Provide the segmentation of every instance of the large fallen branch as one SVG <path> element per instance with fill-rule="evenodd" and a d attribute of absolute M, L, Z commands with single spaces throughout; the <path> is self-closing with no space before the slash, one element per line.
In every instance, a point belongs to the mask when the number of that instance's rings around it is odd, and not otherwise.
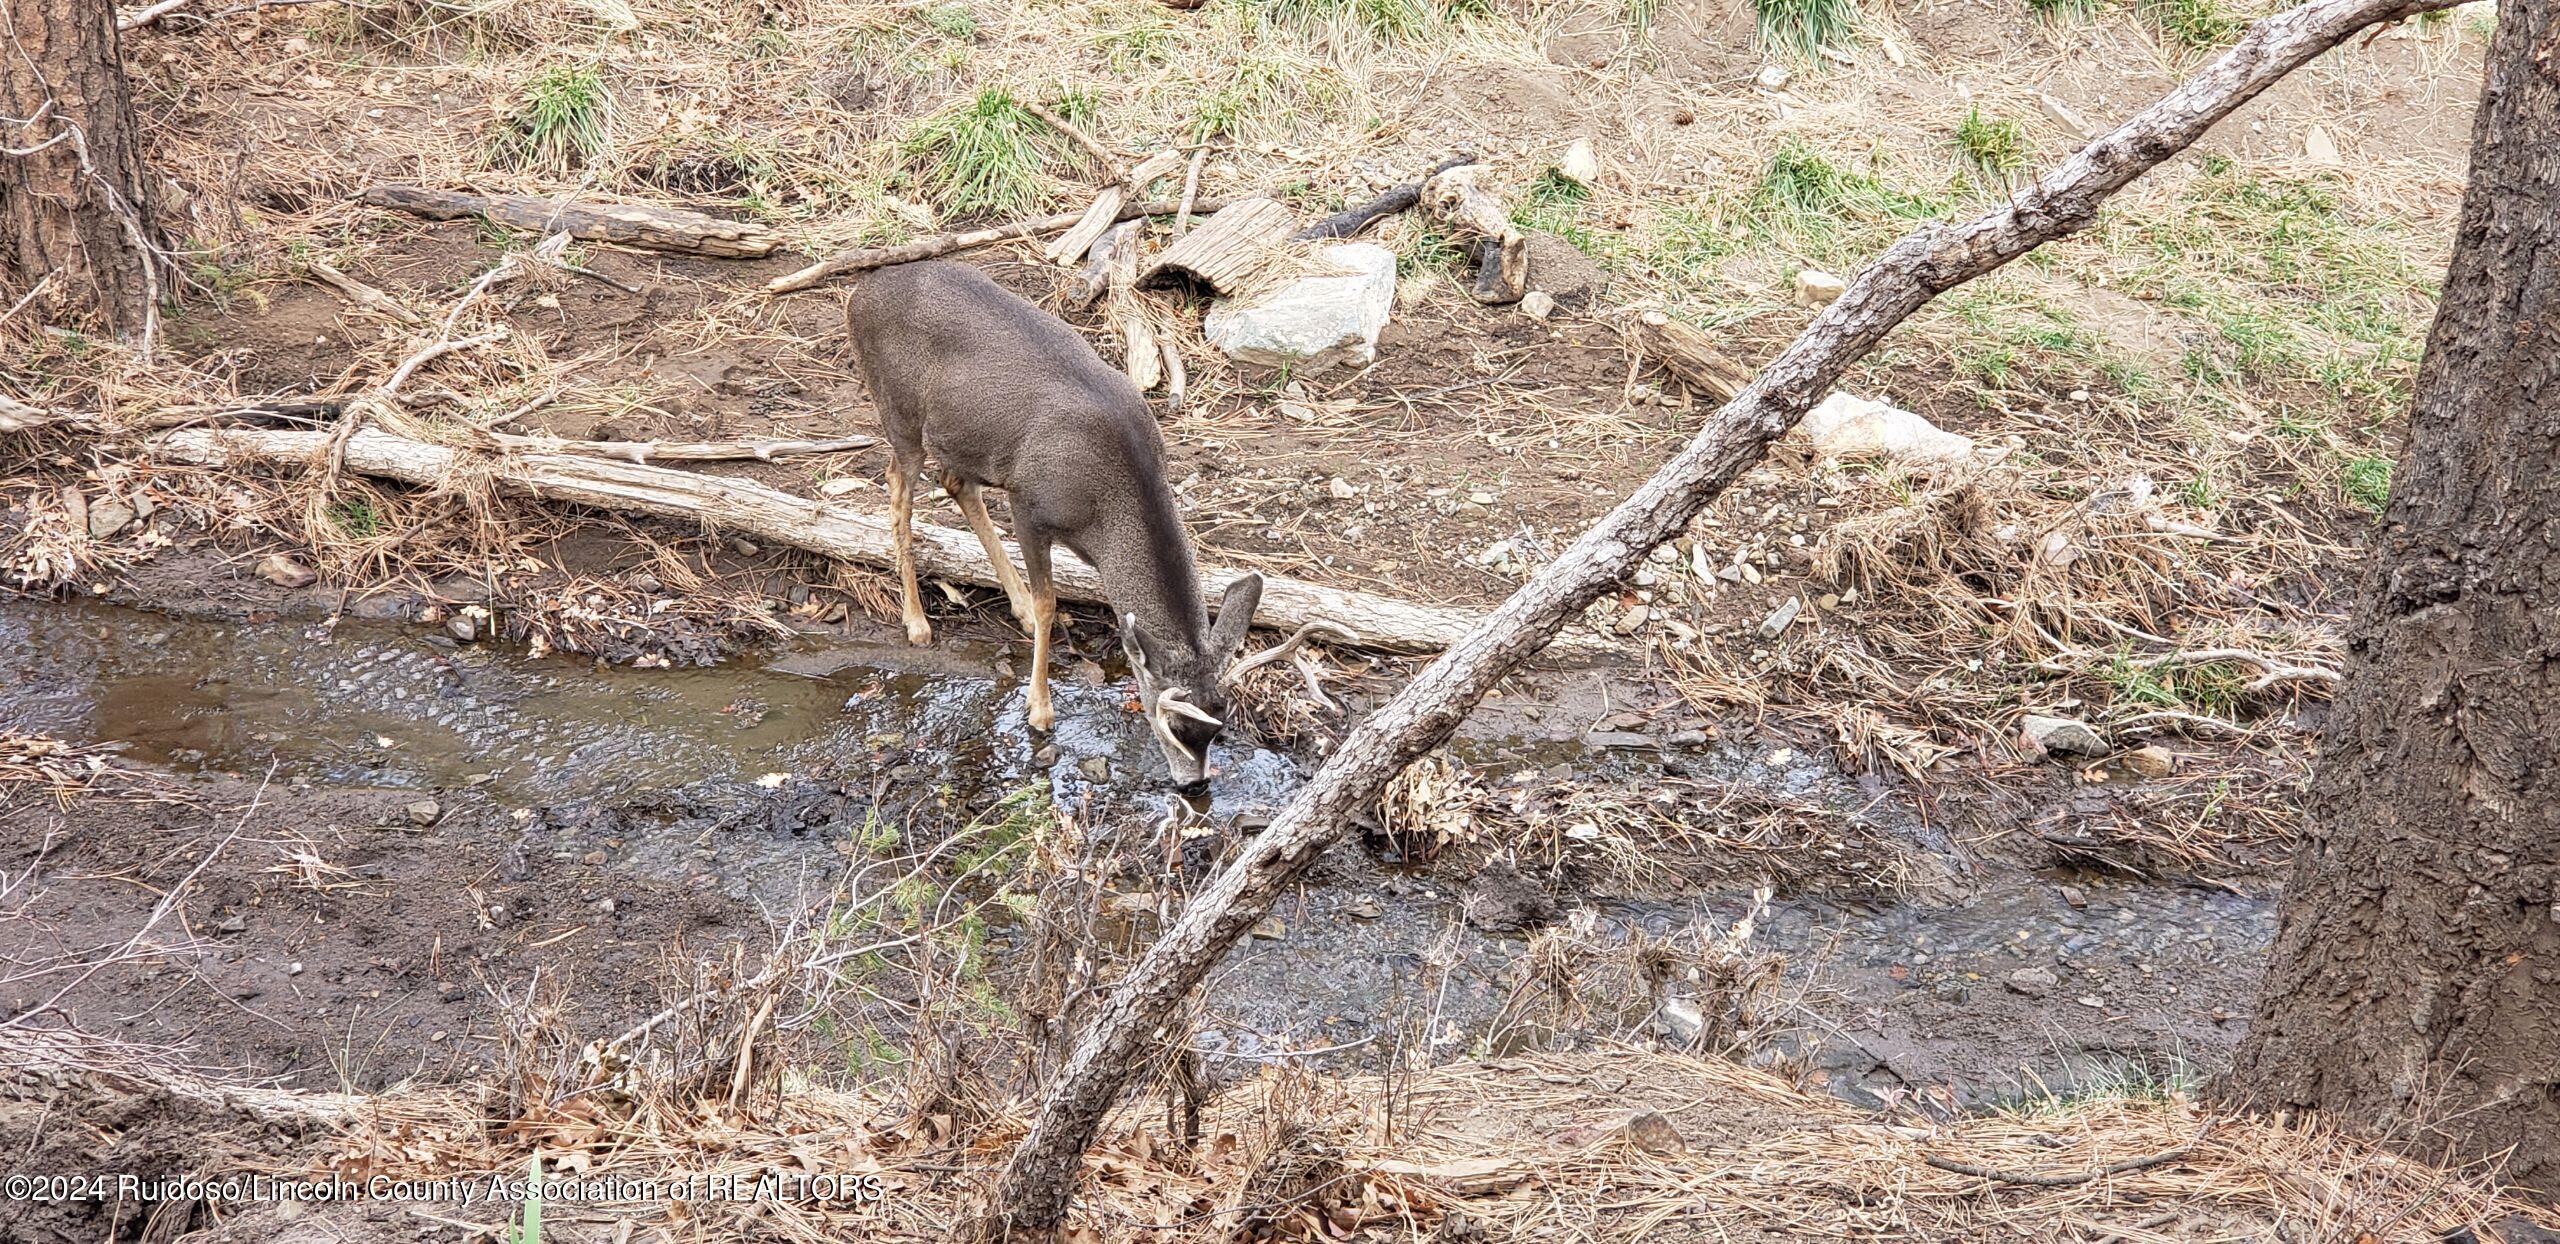
<path fill-rule="evenodd" d="M 521 451 L 495 456 L 365 429 L 345 438 L 343 468 L 423 486 L 470 477 L 476 469 L 493 470 L 498 488 L 510 494 L 673 519 L 875 566 L 893 565 L 888 517 L 838 503 L 795 496 L 754 482 L 629 463 L 586 454 Z M 1357 637 L 1357 646 L 1399 652 L 1436 652 L 1469 631 L 1477 615 L 1267 574 L 1257 622 L 1283 631 L 1318 621 L 1332 622 Z M 217 467 L 248 465 L 307 467 L 331 445 L 331 432 L 199 428 L 161 434 L 146 443 L 163 460 Z M 917 523 L 914 552 L 922 570 L 948 580 L 998 587 L 974 534 Z M 1101 582 L 1089 566 L 1062 549 L 1056 559 L 1055 578 L 1062 598 L 1103 601 Z M 1214 598 L 1238 572 L 1203 567 L 1206 591 Z"/>
<path fill-rule="evenodd" d="M 1062 1227 L 1086 1146 L 1148 1049 L 1204 977 L 1406 765 L 1447 739 L 1486 692 L 1542 648 L 1595 598 L 1634 571 L 1650 550 L 1677 535 L 1890 331 L 1936 296 L 2090 224 L 2107 197 L 2200 138 L 2210 127 L 2299 66 L 2374 24 L 2452 6 L 2457 0 L 2317 0 L 2262 20 L 2200 74 L 2015 193 L 1998 208 L 1964 223 L 1926 222 L 1885 250 L 1739 395 L 1720 409 L 1687 447 L 1352 732 L 1250 847 L 1183 911 L 1100 1006 L 1052 1080 L 1034 1126 L 1018 1144 L 984 1208 L 983 1232 L 990 1237 L 1050 1238 Z"/>
<path fill-rule="evenodd" d="M 779 242 L 774 232 L 762 224 L 728 220 L 681 208 L 583 202 L 524 195 L 484 195 L 393 184 L 368 186 L 359 197 L 364 204 L 433 219 L 484 218 L 509 227 L 656 250 L 730 258 L 758 258 L 770 253 Z"/>
<path fill-rule="evenodd" d="M 1003 225 L 936 235 L 900 245 L 859 249 L 837 254 L 768 282 L 766 292 L 775 295 L 811 289 L 833 276 L 935 258 L 968 249 L 1071 229 L 1084 219 L 1084 211 Z M 1122 204 L 1113 215 L 1115 220 L 1171 214 L 1181 208 L 1179 203 L 1154 201 Z M 1195 211 L 1214 212 L 1225 206 L 1224 200 L 1197 203 Z"/>

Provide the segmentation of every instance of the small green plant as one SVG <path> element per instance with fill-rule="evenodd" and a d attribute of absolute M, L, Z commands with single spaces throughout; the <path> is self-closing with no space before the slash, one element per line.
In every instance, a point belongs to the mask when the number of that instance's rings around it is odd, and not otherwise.
<path fill-rule="evenodd" d="M 2381 513 L 2388 503 L 2394 467 L 2389 459 L 2374 455 L 2360 455 L 2347 462 L 2343 471 L 2344 488 L 2349 502 L 2372 513 Z"/>
<path fill-rule="evenodd" d="M 967 102 L 924 119 L 911 128 L 903 144 L 903 154 L 916 163 L 920 180 L 948 212 L 962 215 L 1019 211 L 1035 204 L 1046 192 L 1045 159 L 1037 138 L 1046 126 L 1017 100 L 1001 89 L 990 88 Z"/>
<path fill-rule="evenodd" d="M 1423 227 L 1408 231 L 1406 243 L 1398 250 L 1397 260 L 1399 275 L 1406 278 L 1425 273 L 1449 276 L 1455 273 L 1465 254 L 1448 235 L 1434 228 Z"/>
<path fill-rule="evenodd" d="M 380 534 L 384 528 L 384 518 L 370 499 L 358 495 L 339 498 L 330 504 L 326 512 L 330 521 L 345 536 L 357 539 L 368 539 Z"/>
<path fill-rule="evenodd" d="M 1244 138 L 1268 134 L 1290 113 L 1293 97 L 1302 80 L 1284 61 L 1247 55 L 1219 85 L 1200 100 L 1193 110 L 1192 138 L 1203 142 L 1216 137 Z"/>
<path fill-rule="evenodd" d="M 1658 272 L 1692 280 L 1708 274 L 1721 261 L 1743 250 L 1743 239 L 1728 225 L 1722 213 L 1709 206 L 1679 206 L 1658 212 L 1646 233 L 1644 249 L 1647 260 Z"/>
<path fill-rule="evenodd" d="M 1955 131 L 1954 142 L 1966 159 L 1985 172 L 2005 179 L 2025 167 L 2028 147 L 2024 128 L 2014 120 L 1985 117 L 1978 105 L 1970 109 Z"/>
<path fill-rule="evenodd" d="M 1434 0 L 1265 0 L 1257 7 L 1263 21 L 1270 26 L 1301 30 L 1325 26 L 1354 26 L 1381 40 L 1409 39 L 1425 34 L 1450 16 L 1448 10 Z"/>
<path fill-rule="evenodd" d="M 947 38 L 962 41 L 969 41 L 975 39 L 980 27 L 978 17 L 968 4 L 955 2 L 936 5 L 923 11 L 920 16 L 925 25 Z"/>
<path fill-rule="evenodd" d="M 1857 19 L 1856 0 L 1753 0 L 1759 34 L 1764 45 L 1809 57 L 1823 46 L 1842 47 L 1850 42 Z"/>
<path fill-rule="evenodd" d="M 2143 0 L 2142 10 L 2165 37 L 2191 50 L 2203 50 L 2221 47 L 2235 40 L 2247 23 L 2223 7 L 2221 0 Z"/>
<path fill-rule="evenodd" d="M 1638 41 L 1649 38 L 1661 0 L 1625 0 L 1631 36 Z"/>
<path fill-rule="evenodd" d="M 498 142 L 500 157 L 518 166 L 563 171 L 590 165 L 609 147 L 612 99 L 597 65 L 552 65 L 537 72 L 520 90 L 518 104 L 502 128 Z"/>
<path fill-rule="evenodd" d="M 1095 44 L 1107 67 L 1117 73 L 1127 73 L 1168 63 L 1172 56 L 1176 33 L 1173 26 L 1150 8 L 1130 24 L 1102 35 Z"/>
<path fill-rule="evenodd" d="M 518 1224 L 508 1234 L 510 1244 L 541 1244 L 542 1218 L 542 1205 L 540 1189 L 543 1174 L 538 1154 L 528 1158 L 526 1196 Z"/>
<path fill-rule="evenodd" d="M 2027 9 L 2037 17 L 2052 20 L 2067 18 L 2087 19 L 2096 15 L 2101 0 L 2026 0 Z"/>

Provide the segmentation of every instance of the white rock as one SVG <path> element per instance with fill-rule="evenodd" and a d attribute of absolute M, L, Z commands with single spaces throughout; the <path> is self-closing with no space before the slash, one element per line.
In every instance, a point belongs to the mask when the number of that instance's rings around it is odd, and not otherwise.
<path fill-rule="evenodd" d="M 2340 154 L 2332 138 L 2323 126 L 2313 124 L 2306 129 L 2303 136 L 2304 155 L 2307 161 L 2318 166 L 2333 167 L 2341 164 Z"/>
<path fill-rule="evenodd" d="M 1531 290 L 1522 299 L 1518 305 L 1522 313 L 1536 320 L 1545 320 L 1552 316 L 1557 308 L 1556 300 L 1544 290 Z"/>
<path fill-rule="evenodd" d="M 1836 301 L 1846 291 L 1847 283 L 1840 277 L 1818 269 L 1806 268 L 1798 271 L 1794 280 L 1794 289 L 1797 302 L 1812 306 L 1824 306 Z"/>
<path fill-rule="evenodd" d="M 2111 750 L 2104 738 L 2084 722 L 2074 719 L 2028 714 L 2021 719 L 2021 735 L 2048 753 L 2063 753 L 2090 756 L 2104 756 Z"/>
<path fill-rule="evenodd" d="M 1764 65 L 1756 77 L 1757 84 L 1764 89 L 1775 91 L 1784 89 L 1791 80 L 1791 75 L 1785 67 L 1773 63 Z"/>
<path fill-rule="evenodd" d="M 1775 639 L 1791 625 L 1801 611 L 1802 603 L 1800 598 L 1791 596 L 1766 618 L 1758 629 L 1759 637 L 1764 640 Z"/>
<path fill-rule="evenodd" d="M 1879 402 L 1836 391 L 1806 415 L 1791 435 L 1810 441 L 1817 454 L 1825 460 L 1883 459 L 1912 464 L 1949 464 L 1963 461 L 1975 455 L 1976 445 L 1970 438 L 1940 429 L 1920 415 Z"/>
<path fill-rule="evenodd" d="M 1376 342 L 1395 304 L 1395 256 L 1385 248 L 1369 243 L 1346 243 L 1325 248 L 1321 257 L 1344 273 L 1309 275 L 1245 305 L 1228 298 L 1213 303 L 1203 324 L 1209 340 L 1232 358 L 1244 363 L 1312 372 L 1344 363 L 1365 367 L 1376 359 Z"/>
<path fill-rule="evenodd" d="M 1601 170 L 1594 146 L 1588 138 L 1578 138 L 1568 148 L 1557 167 L 1562 175 L 1584 186 L 1595 186 Z"/>

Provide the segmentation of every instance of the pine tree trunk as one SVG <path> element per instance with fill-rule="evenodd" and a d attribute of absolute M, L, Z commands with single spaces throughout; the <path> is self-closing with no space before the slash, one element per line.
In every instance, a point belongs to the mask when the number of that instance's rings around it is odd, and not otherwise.
<path fill-rule="evenodd" d="M 99 329 L 147 344 L 156 327 L 157 303 L 163 289 L 154 195 L 142 159 L 137 128 L 120 60 L 115 11 L 111 0 L 0 0 L 0 225 L 0 311 L 43 287 L 30 306 L 46 322 Z"/>
<path fill-rule="evenodd" d="M 2343 685 L 2324 740 L 2310 803 L 2314 831 L 2296 858 L 2259 1010 L 2226 1087 L 2264 1106 L 2307 1108 L 2392 1129 L 2439 1120 L 2423 1147 L 2483 1158 L 2513 1148 L 2508 1174 L 2524 1187 L 2560 1198 L 2560 7 L 2545 0 L 2502 0 L 2474 137 L 2470 181 L 2448 276 L 2413 401 L 2409 439 L 2367 570 Z"/>

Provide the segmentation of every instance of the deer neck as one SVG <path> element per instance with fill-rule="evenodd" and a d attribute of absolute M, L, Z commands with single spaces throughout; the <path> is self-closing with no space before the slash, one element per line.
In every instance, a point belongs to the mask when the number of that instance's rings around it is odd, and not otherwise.
<path fill-rule="evenodd" d="M 1095 568 L 1116 614 L 1135 616 L 1148 635 L 1161 643 L 1198 654 L 1205 645 L 1208 620 L 1191 547 L 1178 516 L 1170 489 L 1160 482 L 1134 490 L 1136 503 L 1105 525 L 1092 551 Z"/>

